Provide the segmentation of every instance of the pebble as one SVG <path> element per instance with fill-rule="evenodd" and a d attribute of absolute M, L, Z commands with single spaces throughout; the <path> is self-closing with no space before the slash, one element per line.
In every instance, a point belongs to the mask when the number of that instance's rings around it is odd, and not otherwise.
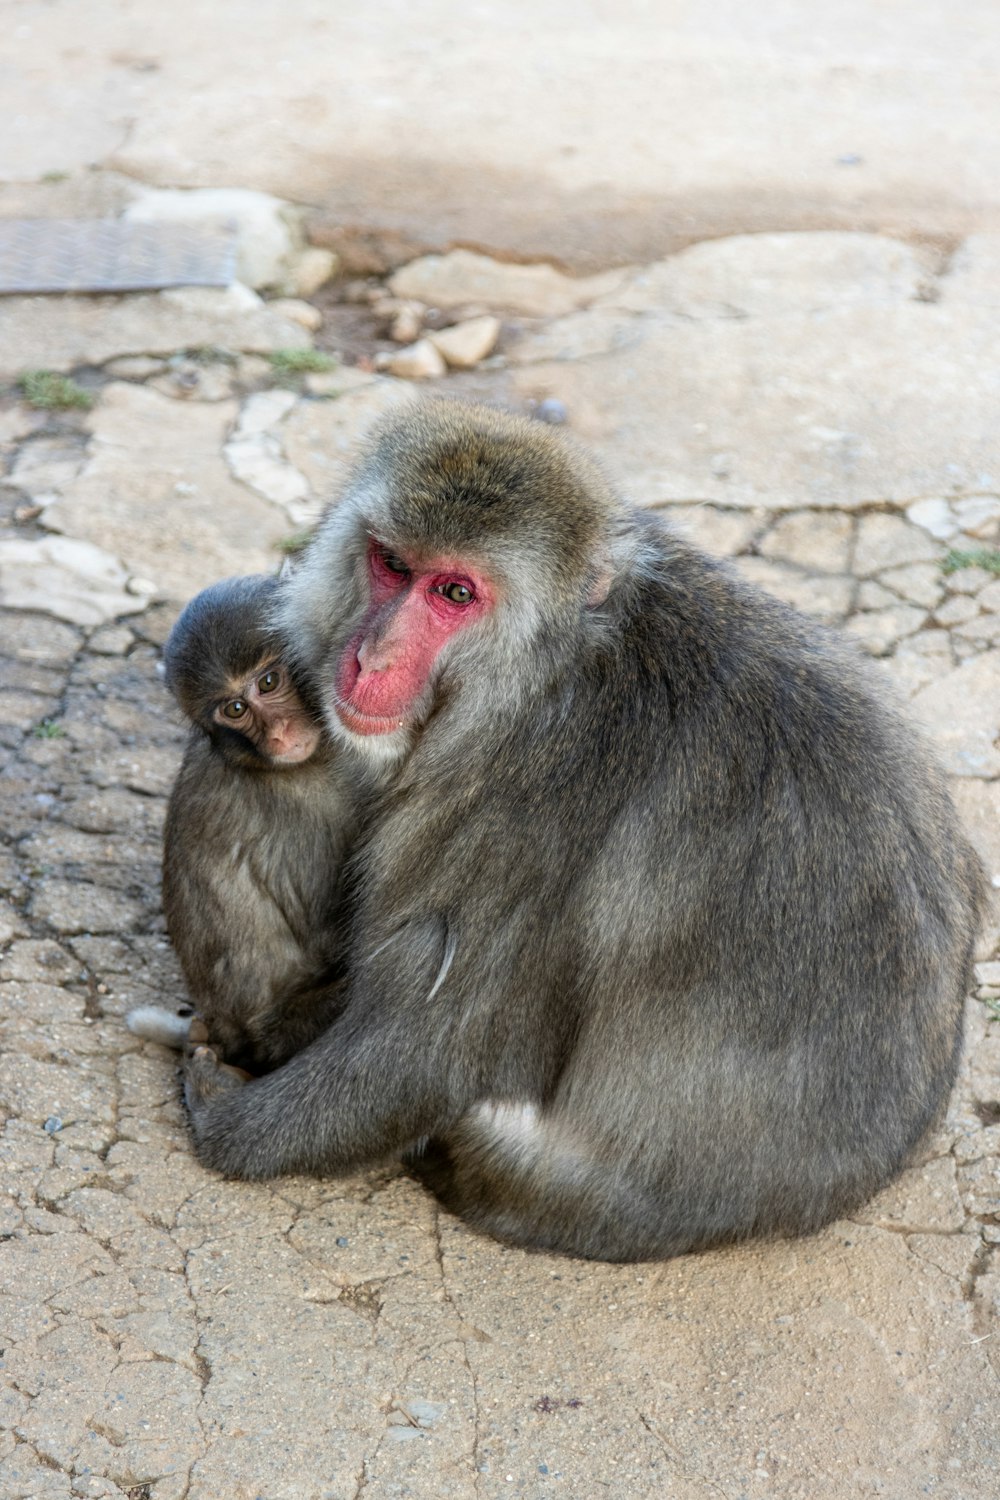
<path fill-rule="evenodd" d="M 461 369 L 472 368 L 492 352 L 499 336 L 501 325 L 499 318 L 489 315 L 461 322 L 443 330 L 428 335 L 429 340 L 443 357 L 449 366 Z"/>
<path fill-rule="evenodd" d="M 291 270 L 290 281 L 297 297 L 308 298 L 315 294 L 336 272 L 339 262 L 337 255 L 329 249 L 315 246 L 310 246 L 303 250 L 294 261 Z"/>
<path fill-rule="evenodd" d="M 444 359 L 429 339 L 422 339 L 397 353 L 386 353 L 377 357 L 375 366 L 398 377 L 415 380 L 437 378 L 444 375 L 447 369 Z"/>
<path fill-rule="evenodd" d="M 50 1116 L 45 1121 L 43 1127 L 44 1131 L 50 1135 L 58 1133 L 63 1127 L 63 1122 L 61 1118 L 57 1116 Z"/>
<path fill-rule="evenodd" d="M 308 302 L 297 298 L 281 298 L 268 303 L 271 310 L 278 313 L 313 333 L 320 328 L 323 322 L 323 316 L 320 310 Z"/>
<path fill-rule="evenodd" d="M 550 425 L 565 425 L 568 421 L 568 411 L 564 403 L 556 398 L 545 398 L 532 407 L 531 414 L 534 418 Z"/>

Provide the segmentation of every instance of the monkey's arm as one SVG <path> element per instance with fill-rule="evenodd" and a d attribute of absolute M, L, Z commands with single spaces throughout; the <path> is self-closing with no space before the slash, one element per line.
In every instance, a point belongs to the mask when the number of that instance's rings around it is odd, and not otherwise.
<path fill-rule="evenodd" d="M 241 1086 L 205 1049 L 198 1049 L 185 1062 L 185 1092 L 198 1154 L 203 1163 L 231 1176 L 262 1179 L 298 1171 L 341 1172 L 395 1155 L 419 1137 L 445 1127 L 472 1101 L 456 1095 L 455 1076 L 438 1049 L 421 1044 L 395 1015 L 361 1022 L 345 1015 L 321 1037 L 274 1072 Z"/>

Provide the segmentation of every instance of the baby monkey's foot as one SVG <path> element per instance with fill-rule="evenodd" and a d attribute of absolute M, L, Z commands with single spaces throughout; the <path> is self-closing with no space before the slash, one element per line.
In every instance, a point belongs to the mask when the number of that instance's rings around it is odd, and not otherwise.
<path fill-rule="evenodd" d="M 186 1105 L 196 1126 L 200 1117 L 215 1099 L 232 1090 L 242 1087 L 253 1076 L 239 1068 L 221 1063 L 213 1050 L 208 1046 L 198 1045 L 186 1055 L 184 1065 L 184 1092 Z"/>

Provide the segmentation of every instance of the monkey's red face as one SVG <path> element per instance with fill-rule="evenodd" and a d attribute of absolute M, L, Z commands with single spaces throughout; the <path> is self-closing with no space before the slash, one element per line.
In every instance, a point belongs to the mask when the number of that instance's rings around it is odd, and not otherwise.
<path fill-rule="evenodd" d="M 361 628 L 345 649 L 337 671 L 335 709 L 342 724 L 354 733 L 367 736 L 389 734 L 409 726 L 440 651 L 454 636 L 489 613 L 496 597 L 487 579 L 474 567 L 450 559 L 418 560 L 398 555 L 373 539 L 367 557 L 369 604 Z"/>

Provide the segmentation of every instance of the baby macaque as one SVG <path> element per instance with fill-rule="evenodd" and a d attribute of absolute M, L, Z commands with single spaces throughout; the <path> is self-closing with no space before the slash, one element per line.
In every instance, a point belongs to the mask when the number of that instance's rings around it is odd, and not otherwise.
<path fill-rule="evenodd" d="M 208 1040 L 225 1062 L 260 1074 L 277 1066 L 326 1029 L 338 1010 L 341 966 L 338 913 L 343 863 L 357 803 L 340 753 L 326 739 L 320 715 L 291 669 L 280 635 L 270 621 L 280 586 L 277 577 L 260 575 L 226 580 L 203 591 L 184 609 L 167 642 L 164 656 L 167 685 L 193 726 L 169 803 L 165 833 L 163 897 L 167 923 L 196 1013 L 147 1007 L 131 1012 L 127 1025 L 139 1036 L 177 1047 Z"/>

